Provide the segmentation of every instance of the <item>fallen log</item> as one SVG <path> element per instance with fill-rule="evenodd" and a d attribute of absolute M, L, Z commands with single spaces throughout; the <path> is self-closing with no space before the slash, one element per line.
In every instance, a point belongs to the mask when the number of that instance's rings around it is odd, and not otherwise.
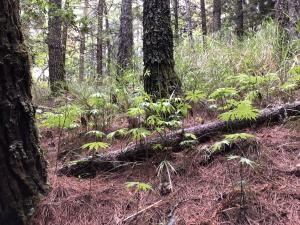
<path fill-rule="evenodd" d="M 258 117 L 254 120 L 247 120 L 224 122 L 215 122 L 175 131 L 168 134 L 163 138 L 159 137 L 145 140 L 144 142 L 138 144 L 134 144 L 122 149 L 106 154 L 97 154 L 96 156 L 84 158 L 80 160 L 72 162 L 62 167 L 59 171 L 59 175 L 76 176 L 81 176 L 85 175 L 89 176 L 93 175 L 97 171 L 102 170 L 106 171 L 117 168 L 125 162 L 134 162 L 138 160 L 142 160 L 151 157 L 158 152 L 152 147 L 159 144 L 165 147 L 171 147 L 178 151 L 180 150 L 180 142 L 184 140 L 184 133 L 192 133 L 197 136 L 200 143 L 206 141 L 211 137 L 226 133 L 232 133 L 247 128 L 257 127 L 266 124 L 272 124 L 281 122 L 288 117 L 300 115 L 300 101 L 296 101 L 296 102 L 279 106 L 274 108 L 269 108 L 262 110 Z"/>

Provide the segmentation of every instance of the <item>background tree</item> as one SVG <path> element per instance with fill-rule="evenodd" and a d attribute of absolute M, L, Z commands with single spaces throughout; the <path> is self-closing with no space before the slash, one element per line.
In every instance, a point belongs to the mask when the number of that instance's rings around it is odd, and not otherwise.
<path fill-rule="evenodd" d="M 11 225 L 24 225 L 28 223 L 29 216 L 34 212 L 34 208 L 40 195 L 46 192 L 46 168 L 39 144 L 37 130 L 35 125 L 34 110 L 31 100 L 31 78 L 29 64 L 29 59 L 23 43 L 23 37 L 20 28 L 20 24 L 17 5 L 19 2 L 15 0 L 0 0 L 0 19 L 1 23 L 0 30 L 0 81 L 1 85 L 0 90 L 0 172 L 1 179 L 0 186 L 0 224 Z"/>
<path fill-rule="evenodd" d="M 205 37 L 206 37 L 208 33 L 207 32 L 207 26 L 206 11 L 206 7 L 205 0 L 200 0 L 201 20 L 201 24 L 203 39 L 203 43 L 205 43 Z"/>
<path fill-rule="evenodd" d="M 82 17 L 80 32 L 80 53 L 79 72 L 79 80 L 82 81 L 83 81 L 84 77 L 85 63 L 85 59 L 86 41 L 86 34 L 88 31 L 88 5 L 89 1 L 88 0 L 84 0 L 83 19 Z"/>
<path fill-rule="evenodd" d="M 191 47 L 193 47 L 194 44 L 192 43 L 194 42 L 193 37 L 192 28 L 193 30 L 192 22 L 191 7 L 190 0 L 185 0 L 185 16 L 186 24 L 186 28 L 188 35 Z"/>
<path fill-rule="evenodd" d="M 53 94 L 57 94 L 57 92 L 65 87 L 65 74 L 63 54 L 62 35 L 62 18 L 61 14 L 62 2 L 61 0 L 49 0 L 50 5 L 49 6 L 48 30 L 48 49 L 49 59 L 48 63 L 49 65 L 49 77 L 50 87 Z"/>
<path fill-rule="evenodd" d="M 103 74 L 103 20 L 104 4 L 104 0 L 99 0 L 98 4 L 97 13 L 98 22 L 97 25 L 97 51 L 96 55 L 97 65 L 97 73 L 98 77 L 101 77 Z"/>
<path fill-rule="evenodd" d="M 213 0 L 213 32 L 215 33 L 219 31 L 220 31 L 221 27 L 221 0 Z"/>
<path fill-rule="evenodd" d="M 146 92 L 152 95 L 155 99 L 168 96 L 174 92 L 174 91 L 178 93 L 181 91 L 181 83 L 174 70 L 173 45 L 173 38 L 171 26 L 170 4 L 170 0 L 146 0 L 144 3 L 143 26 L 144 30 L 143 42 L 144 62 L 144 88 Z"/>
<path fill-rule="evenodd" d="M 120 19 L 119 40 L 117 59 L 117 63 L 118 75 L 121 75 L 124 70 L 130 69 L 132 65 L 133 49 L 133 23 L 132 4 L 132 0 L 122 0 L 121 14 Z"/>
<path fill-rule="evenodd" d="M 300 17 L 299 13 L 300 15 L 299 9 L 300 11 L 300 1 L 298 0 L 289 0 L 288 3 L 289 22 L 288 30 L 289 32 L 289 38 L 292 40 L 297 38 L 298 36 L 299 38 L 299 32 L 300 26 L 299 28 L 300 23 L 299 22 Z"/>
<path fill-rule="evenodd" d="M 173 4 L 174 18 L 174 38 L 176 43 L 178 43 L 179 39 L 179 20 L 178 9 L 179 5 L 178 4 L 178 0 L 173 0 Z"/>
<path fill-rule="evenodd" d="M 244 14 L 243 9 L 244 11 L 243 6 L 243 0 L 237 0 L 236 3 L 236 33 L 238 37 L 242 37 L 242 36 L 244 32 Z"/>

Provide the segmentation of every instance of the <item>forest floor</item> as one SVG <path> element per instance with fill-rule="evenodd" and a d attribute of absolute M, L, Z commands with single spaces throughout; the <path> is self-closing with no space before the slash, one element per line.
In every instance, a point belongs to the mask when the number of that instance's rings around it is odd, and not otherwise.
<path fill-rule="evenodd" d="M 300 224 L 300 180 L 298 174 L 292 172 L 300 162 L 300 120 L 286 124 L 246 130 L 257 136 L 258 148 L 254 151 L 248 151 L 247 157 L 254 160 L 257 165 L 253 168 L 245 168 L 241 173 L 239 164 L 235 161 L 228 161 L 225 154 L 220 155 L 207 165 L 201 165 L 201 155 L 196 153 L 205 145 L 198 146 L 181 152 L 167 154 L 159 154 L 155 157 L 142 162 L 129 164 L 114 172 L 99 172 L 94 179 L 81 179 L 73 177 L 60 177 L 55 175 L 57 168 L 61 165 L 61 161 L 56 162 L 58 135 L 57 130 L 42 130 L 42 146 L 46 151 L 46 155 L 48 162 L 48 172 L 51 189 L 39 204 L 33 223 L 37 225 L 111 225 L 125 224 L 136 225 L 162 224 L 167 225 L 214 225 L 223 224 L 296 225 Z M 176 171 L 171 176 L 173 190 L 169 195 L 161 196 L 159 191 L 160 179 L 157 175 L 157 168 L 160 162 L 166 159 L 171 162 Z M 65 155 L 61 157 L 62 161 L 77 158 L 80 153 L 80 146 L 85 143 L 86 137 L 75 134 L 73 135 L 63 135 L 61 141 L 63 143 L 60 152 L 69 152 L 69 149 L 78 149 L 71 156 Z M 134 181 L 151 184 L 154 190 L 142 191 L 127 188 L 124 183 Z M 242 180 L 247 180 L 243 195 L 237 184 L 242 174 Z M 121 140 L 115 147 L 125 146 Z M 237 154 L 235 149 L 231 154 Z M 134 215 L 144 209 L 140 214 Z"/>

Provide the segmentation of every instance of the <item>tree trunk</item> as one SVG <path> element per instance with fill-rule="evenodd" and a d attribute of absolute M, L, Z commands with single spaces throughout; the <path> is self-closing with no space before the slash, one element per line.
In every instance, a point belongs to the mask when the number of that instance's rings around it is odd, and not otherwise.
<path fill-rule="evenodd" d="M 236 33 L 239 38 L 241 38 L 243 36 L 244 30 L 244 19 L 243 4 L 243 0 L 237 0 L 236 3 Z"/>
<path fill-rule="evenodd" d="M 49 10 L 48 27 L 48 41 L 49 63 L 48 61 L 49 67 L 49 78 L 50 86 L 52 94 L 56 95 L 61 90 L 66 88 L 65 75 L 63 55 L 62 34 L 62 19 L 59 15 L 59 11 L 62 7 L 62 0 L 49 0 L 50 6 Z"/>
<path fill-rule="evenodd" d="M 190 4 L 190 0 L 185 0 L 185 5 L 186 9 L 185 18 L 187 27 L 187 31 L 189 39 L 190 45 L 192 48 L 194 45 L 194 43 L 192 31 L 192 20 Z"/>
<path fill-rule="evenodd" d="M 179 5 L 178 4 L 178 0 L 173 0 L 173 4 L 174 18 L 174 38 L 177 45 L 179 41 L 179 25 L 178 10 Z"/>
<path fill-rule="evenodd" d="M 69 26 L 69 22 L 67 18 L 64 18 L 63 24 L 62 35 L 62 41 L 63 51 L 62 55 L 64 68 L 65 68 L 66 52 L 67 48 L 68 30 Z M 65 1 L 64 10 L 67 11 L 68 11 L 69 7 L 69 0 L 67 0 Z"/>
<path fill-rule="evenodd" d="M 216 33 L 220 31 L 221 27 L 221 0 L 213 0 L 213 33 Z"/>
<path fill-rule="evenodd" d="M 117 66 L 118 76 L 122 76 L 123 72 L 131 68 L 132 67 L 133 45 L 133 23 L 132 4 L 132 0 L 122 0 L 121 14 L 120 19 L 119 40 L 117 59 Z"/>
<path fill-rule="evenodd" d="M 31 78 L 28 54 L 23 43 L 23 37 L 20 30 L 21 26 L 16 5 L 19 2 L 15 0 L 1 0 L 0 3 L 0 102 L 0 175 L 1 179 L 0 186 L 0 224 L 7 225 L 23 225 L 28 224 L 29 217 L 33 214 L 37 201 L 42 193 L 43 195 L 47 189 L 46 184 L 47 177 L 46 172 L 46 165 L 39 145 L 37 129 L 36 130 L 34 115 L 34 108 L 31 102 Z"/>
<path fill-rule="evenodd" d="M 106 41 L 107 54 L 106 59 L 107 57 L 106 64 L 106 72 L 107 76 L 110 76 L 111 64 L 111 54 L 112 56 L 111 50 L 112 46 L 111 48 L 110 36 L 111 32 L 110 28 L 108 11 L 107 4 L 104 0 L 105 8 L 105 19 Z"/>
<path fill-rule="evenodd" d="M 292 40 L 299 38 L 299 27 L 300 23 L 299 21 L 300 17 L 299 13 L 300 7 L 300 0 L 289 0 L 288 3 L 289 22 L 288 30 L 289 34 L 289 39 Z"/>
<path fill-rule="evenodd" d="M 59 170 L 60 175 L 77 176 L 90 174 L 91 175 L 95 175 L 96 170 L 104 170 L 106 171 L 118 168 L 126 162 L 134 162 L 146 159 L 158 153 L 156 149 L 152 147 L 156 145 L 160 145 L 164 147 L 173 148 L 174 151 L 181 151 L 180 144 L 184 140 L 184 134 L 188 133 L 192 133 L 197 137 L 199 142 L 202 143 L 209 140 L 211 137 L 215 137 L 222 134 L 236 132 L 246 128 L 257 127 L 261 125 L 281 122 L 287 117 L 296 116 L 300 114 L 300 101 L 284 105 L 270 109 L 263 110 L 259 116 L 254 120 L 248 120 L 225 122 L 215 122 L 207 124 L 179 130 L 168 134 L 163 138 L 159 137 L 150 139 L 138 144 L 129 146 L 124 149 L 122 149 L 106 154 L 102 154 L 92 158 L 90 157 L 66 165 Z M 91 171 L 91 167 L 95 169 L 95 171 Z"/>
<path fill-rule="evenodd" d="M 201 0 L 200 2 L 201 14 L 201 24 L 202 30 L 203 44 L 207 43 L 206 42 L 207 30 L 207 26 L 206 11 L 205 0 Z"/>
<path fill-rule="evenodd" d="M 178 95 L 181 91 L 181 83 L 175 72 L 174 68 L 175 64 L 173 56 L 173 38 L 171 26 L 170 4 L 170 0 L 144 0 L 143 26 L 144 30 L 143 41 L 144 63 L 144 87 L 146 92 L 152 96 L 154 100 L 160 98 L 168 97 L 174 92 Z"/>
<path fill-rule="evenodd" d="M 80 32 L 80 54 L 79 71 L 79 80 L 82 81 L 84 80 L 85 66 L 85 56 L 86 44 L 86 40 L 87 26 L 88 6 L 88 0 L 85 0 L 84 2 L 83 17 L 82 22 L 82 26 Z"/>
<path fill-rule="evenodd" d="M 98 5 L 98 20 L 97 39 L 97 52 L 96 56 L 97 62 L 97 74 L 98 78 L 102 76 L 103 74 L 103 18 L 104 4 L 104 0 L 99 0 Z"/>

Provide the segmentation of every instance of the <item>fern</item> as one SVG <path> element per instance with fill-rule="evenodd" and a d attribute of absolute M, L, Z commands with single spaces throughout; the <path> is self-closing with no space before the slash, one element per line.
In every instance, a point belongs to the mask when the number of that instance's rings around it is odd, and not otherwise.
<path fill-rule="evenodd" d="M 103 138 L 106 134 L 100 131 L 94 130 L 92 131 L 90 131 L 85 134 L 88 135 L 94 136 L 98 138 Z"/>
<path fill-rule="evenodd" d="M 93 142 L 85 144 L 80 148 L 84 149 L 88 149 L 90 151 L 97 151 L 101 149 L 105 149 L 109 148 L 109 144 L 104 142 Z"/>
<path fill-rule="evenodd" d="M 244 120 L 253 120 L 257 118 L 259 111 L 259 110 L 254 108 L 251 103 L 250 101 L 246 100 L 243 101 L 239 102 L 236 107 L 236 108 L 228 112 L 223 113 L 218 117 L 223 121 Z"/>

